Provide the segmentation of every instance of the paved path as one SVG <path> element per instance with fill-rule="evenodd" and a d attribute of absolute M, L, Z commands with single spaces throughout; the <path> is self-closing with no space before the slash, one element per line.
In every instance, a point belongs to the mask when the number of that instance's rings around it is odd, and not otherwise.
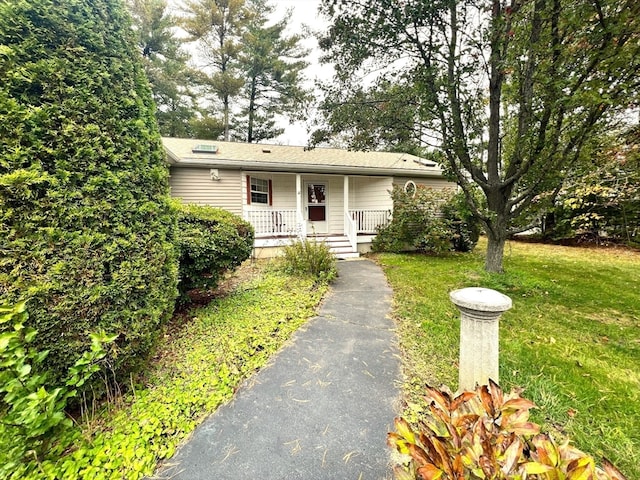
<path fill-rule="evenodd" d="M 263 479 L 313 480 L 346 479 L 360 480 L 392 478 L 390 471 L 390 450 L 386 445 L 386 433 L 392 430 L 393 418 L 397 413 L 399 366 L 393 322 L 388 317 L 391 291 L 380 268 L 368 259 L 338 263 L 339 277 L 322 305 L 319 315 L 295 334 L 293 341 L 276 356 L 270 365 L 251 378 L 239 390 L 231 403 L 220 408 L 202 424 L 155 478 L 188 480 Z"/>

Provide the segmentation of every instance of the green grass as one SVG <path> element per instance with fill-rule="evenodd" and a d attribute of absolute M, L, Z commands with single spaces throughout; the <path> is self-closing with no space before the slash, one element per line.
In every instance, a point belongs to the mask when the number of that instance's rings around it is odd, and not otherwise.
<path fill-rule="evenodd" d="M 232 293 L 190 313 L 183 324 L 168 331 L 154 363 L 141 384 L 123 398 L 118 405 L 86 417 L 83 423 L 70 433 L 73 447 L 64 453 L 52 452 L 51 456 L 38 464 L 25 465 L 26 471 L 17 472 L 10 478 L 121 479 L 138 479 L 152 474 L 159 460 L 171 457 L 179 443 L 209 414 L 230 398 L 242 381 L 265 364 L 273 353 L 280 349 L 293 332 L 313 316 L 326 287 L 311 278 L 292 277 L 270 270 L 242 284 Z"/>
<path fill-rule="evenodd" d="M 489 274 L 483 271 L 483 257 L 485 245 L 482 241 L 475 253 L 437 257 L 383 254 L 377 257 L 394 289 L 395 311 L 404 359 L 407 418 L 415 417 L 424 407 L 421 397 L 422 386 L 426 383 L 437 386 L 446 385 L 456 391 L 459 332 L 458 310 L 449 301 L 448 293 L 453 289 L 474 286 L 493 288 L 510 296 L 514 303 L 514 308 L 503 315 L 500 325 L 500 378 L 503 389 L 524 388 L 523 395 L 538 404 L 533 419 L 556 436 L 567 436 L 579 448 L 597 458 L 604 456 L 612 461 L 631 479 L 640 478 L 640 253 L 630 251 L 577 248 L 520 243 L 508 243 L 505 253 L 505 275 Z"/>

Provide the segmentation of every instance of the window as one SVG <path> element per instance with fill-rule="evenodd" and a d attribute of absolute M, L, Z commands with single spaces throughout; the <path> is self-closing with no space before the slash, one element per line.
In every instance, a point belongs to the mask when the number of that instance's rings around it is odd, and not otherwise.
<path fill-rule="evenodd" d="M 248 196 L 247 194 L 249 204 L 256 204 L 271 205 L 271 180 L 264 179 L 248 176 L 247 178 Z"/>
<path fill-rule="evenodd" d="M 417 187 L 415 183 L 411 180 L 410 180 L 405 183 L 404 188 L 405 193 L 412 197 L 412 198 L 415 197 L 416 191 L 417 191 Z"/>

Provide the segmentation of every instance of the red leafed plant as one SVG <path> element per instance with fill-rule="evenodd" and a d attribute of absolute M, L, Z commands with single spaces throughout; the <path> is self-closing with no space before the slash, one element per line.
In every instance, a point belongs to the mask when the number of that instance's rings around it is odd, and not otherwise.
<path fill-rule="evenodd" d="M 395 419 L 396 432 L 388 433 L 388 444 L 406 457 L 406 463 L 395 467 L 394 472 L 397 480 L 463 480 L 476 479 L 499 480 L 625 480 L 624 476 L 605 458 L 601 467 L 596 466 L 594 459 L 565 442 L 559 445 L 549 435 L 541 433 L 538 425 L 529 421 L 529 412 L 535 405 L 515 392 L 506 395 L 494 381 L 489 384 L 477 387 L 475 391 L 465 391 L 454 397 L 449 393 L 427 386 L 426 397 L 429 403 L 429 411 L 415 428 L 402 418 Z"/>

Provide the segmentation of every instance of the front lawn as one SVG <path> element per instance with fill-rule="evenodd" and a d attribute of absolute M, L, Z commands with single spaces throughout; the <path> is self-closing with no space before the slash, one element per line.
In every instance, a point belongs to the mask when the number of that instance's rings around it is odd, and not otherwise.
<path fill-rule="evenodd" d="M 443 257 L 385 254 L 377 256 L 394 290 L 395 310 L 404 357 L 405 391 L 408 404 L 406 415 L 410 419 L 424 407 L 421 397 L 422 384 L 428 383 L 437 386 L 444 384 L 456 391 L 459 332 L 459 313 L 449 300 L 450 290 L 471 286 L 481 286 L 495 289 L 511 296 L 514 308 L 502 316 L 500 330 L 500 378 L 503 389 L 524 387 L 523 395 L 538 404 L 533 419 L 555 435 L 570 437 L 576 446 L 597 458 L 605 456 L 618 466 L 629 479 L 640 477 L 640 253 L 615 249 L 576 248 L 512 242 L 505 247 L 505 275 L 488 274 L 483 271 L 483 255 L 486 244 L 481 243 L 474 254 L 453 254 Z"/>

